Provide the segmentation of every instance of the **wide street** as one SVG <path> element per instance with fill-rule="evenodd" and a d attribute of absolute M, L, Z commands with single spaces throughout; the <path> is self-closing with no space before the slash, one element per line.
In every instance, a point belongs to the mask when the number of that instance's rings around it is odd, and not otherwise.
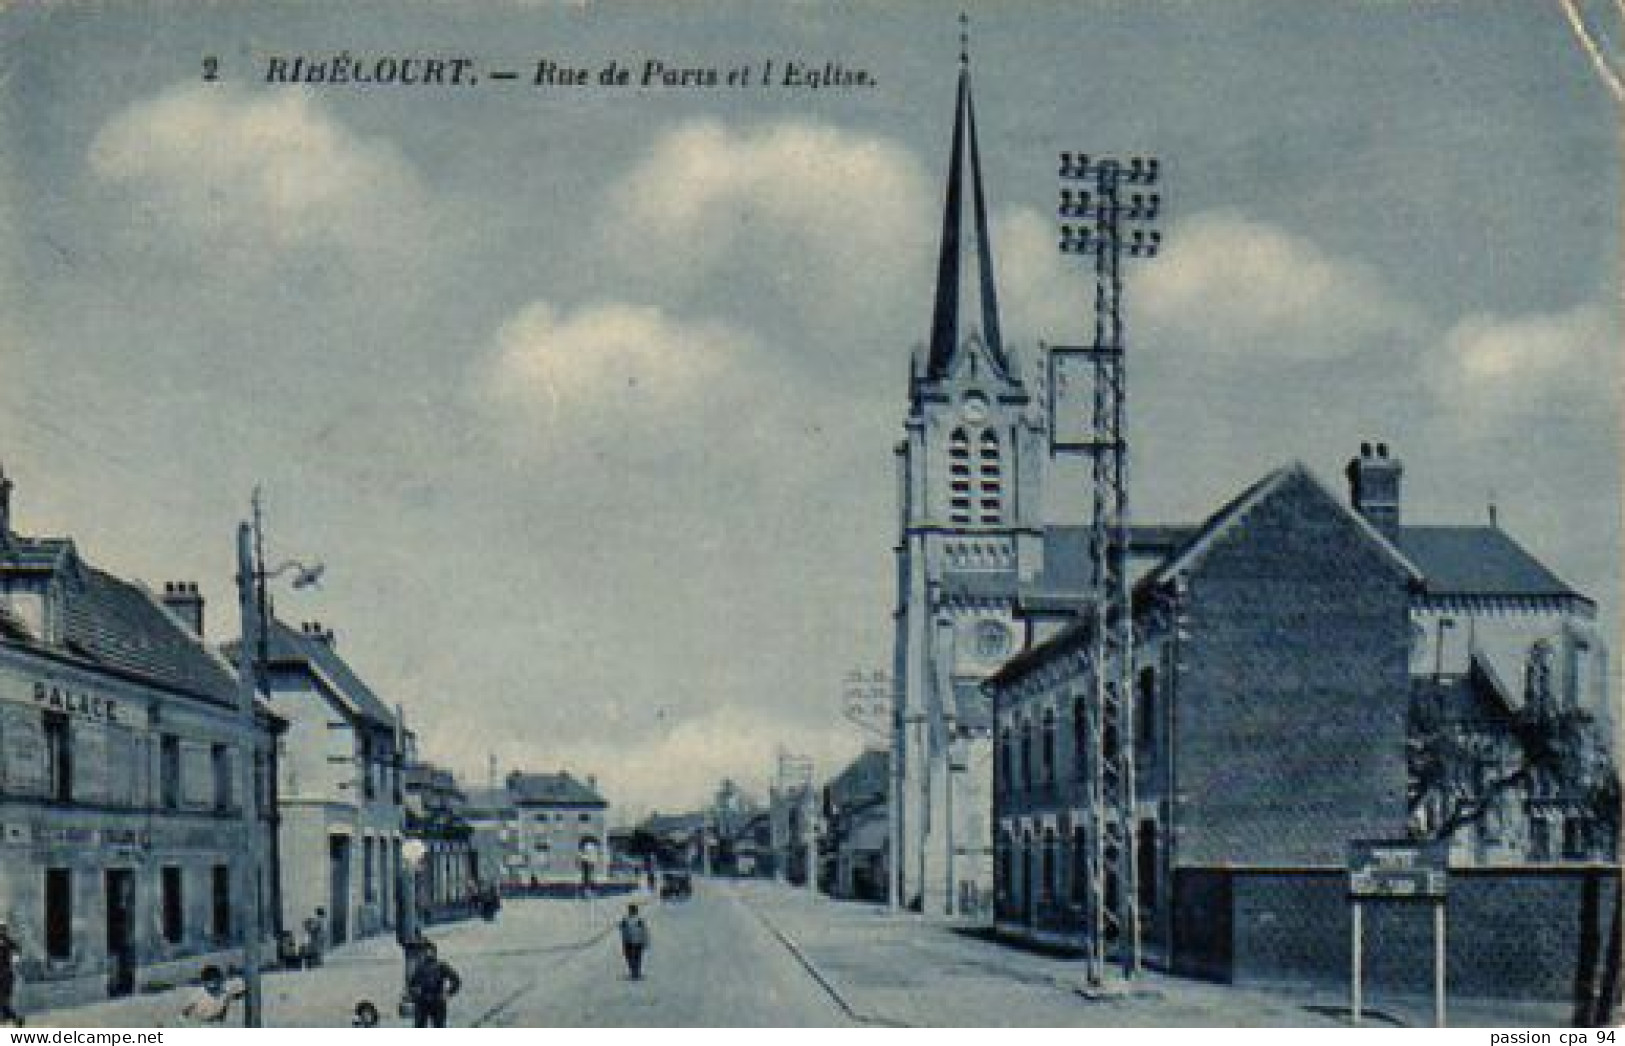
<path fill-rule="evenodd" d="M 700 881 L 691 901 L 662 903 L 639 898 L 649 916 L 652 940 L 644 981 L 627 980 L 612 925 L 626 901 L 513 900 L 492 924 L 475 920 L 431 928 L 430 936 L 465 980 L 449 1011 L 452 1026 L 519 1027 L 544 1026 L 1323 1026 L 1343 1023 L 1339 999 L 1257 991 L 1147 974 L 1133 994 L 1094 1002 L 1078 993 L 1080 966 L 1073 960 L 1024 951 L 954 930 L 947 925 L 870 906 L 832 902 L 774 882 Z M 347 1025 L 356 1000 L 374 1000 L 389 1026 L 404 1023 L 395 1010 L 401 975 L 399 951 L 387 936 L 340 948 L 318 971 L 268 973 L 265 980 L 267 1026 L 326 1027 Z M 29 1016 L 30 1026 L 95 1027 L 180 1026 L 180 1010 L 192 989 L 183 988 Z M 1511 1021 L 1528 1025 L 1561 1021 L 1562 1011 L 1501 1005 L 1491 1007 L 1460 1005 L 1459 1024 Z M 1426 1024 L 1426 999 L 1373 1007 L 1372 1024 Z"/>

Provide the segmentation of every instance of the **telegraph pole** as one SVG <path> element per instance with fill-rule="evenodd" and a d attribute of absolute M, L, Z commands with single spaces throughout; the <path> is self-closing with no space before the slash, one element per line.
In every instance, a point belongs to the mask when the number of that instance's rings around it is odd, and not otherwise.
<path fill-rule="evenodd" d="M 1161 235 L 1149 226 L 1160 213 L 1159 161 L 1149 157 L 1120 158 L 1062 152 L 1059 175 L 1063 182 L 1091 187 L 1061 189 L 1061 253 L 1092 256 L 1095 282 L 1094 337 L 1089 346 L 1055 346 L 1051 352 L 1052 450 L 1085 454 L 1091 462 L 1091 597 L 1089 610 L 1093 686 L 1089 708 L 1089 842 L 1087 856 L 1090 977 L 1098 982 L 1105 968 L 1107 938 L 1115 938 L 1124 978 L 1132 978 L 1141 970 L 1134 781 L 1134 635 L 1128 570 L 1129 510 L 1125 356 L 1121 266 L 1123 259 L 1155 256 Z M 1089 420 L 1076 435 L 1065 433 L 1053 410 L 1066 378 L 1055 371 L 1079 359 L 1088 363 L 1092 402 Z"/>
<path fill-rule="evenodd" d="M 245 835 L 238 862 L 238 888 L 242 901 L 242 975 L 245 987 L 243 1027 L 263 1028 L 262 989 L 259 948 L 263 920 L 260 901 L 260 878 L 262 865 L 261 830 L 256 777 L 259 745 L 256 711 L 257 675 L 264 661 L 251 653 L 264 626 L 260 616 L 261 588 L 254 528 L 246 522 L 239 524 L 237 539 L 238 582 L 242 631 L 238 661 L 238 714 L 243 738 L 242 755 L 238 762 L 237 778 Z M 258 498 L 256 490 L 255 513 L 258 521 Z"/>

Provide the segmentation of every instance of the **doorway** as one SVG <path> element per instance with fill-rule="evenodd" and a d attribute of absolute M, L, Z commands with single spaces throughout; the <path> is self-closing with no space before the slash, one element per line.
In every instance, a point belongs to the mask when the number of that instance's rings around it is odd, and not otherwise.
<path fill-rule="evenodd" d="M 105 872 L 106 947 L 109 960 L 109 996 L 121 996 L 130 994 L 134 991 L 135 969 L 132 934 L 134 903 L 134 888 L 133 871 L 126 869 L 110 869 Z"/>
<path fill-rule="evenodd" d="M 328 911 L 329 945 L 334 946 L 348 941 L 349 891 L 351 852 L 351 838 L 333 834 L 329 838 L 330 848 L 330 898 Z"/>

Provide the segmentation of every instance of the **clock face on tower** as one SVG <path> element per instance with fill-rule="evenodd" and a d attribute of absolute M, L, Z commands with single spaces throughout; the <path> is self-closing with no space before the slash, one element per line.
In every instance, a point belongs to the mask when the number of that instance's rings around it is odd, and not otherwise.
<path fill-rule="evenodd" d="M 987 415 L 988 404 L 986 399 L 981 393 L 971 392 L 965 396 L 961 406 L 961 414 L 968 422 L 979 423 L 985 419 Z"/>

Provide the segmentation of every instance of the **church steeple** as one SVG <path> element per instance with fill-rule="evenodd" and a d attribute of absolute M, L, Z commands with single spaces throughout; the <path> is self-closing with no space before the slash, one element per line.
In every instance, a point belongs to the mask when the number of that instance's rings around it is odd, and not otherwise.
<path fill-rule="evenodd" d="M 978 334 L 1001 377 L 1011 377 L 1000 334 L 998 309 L 973 103 L 964 18 L 961 14 L 961 47 L 956 109 L 947 182 L 931 337 L 925 376 L 932 379 L 944 377 L 961 346 L 973 333 Z"/>

